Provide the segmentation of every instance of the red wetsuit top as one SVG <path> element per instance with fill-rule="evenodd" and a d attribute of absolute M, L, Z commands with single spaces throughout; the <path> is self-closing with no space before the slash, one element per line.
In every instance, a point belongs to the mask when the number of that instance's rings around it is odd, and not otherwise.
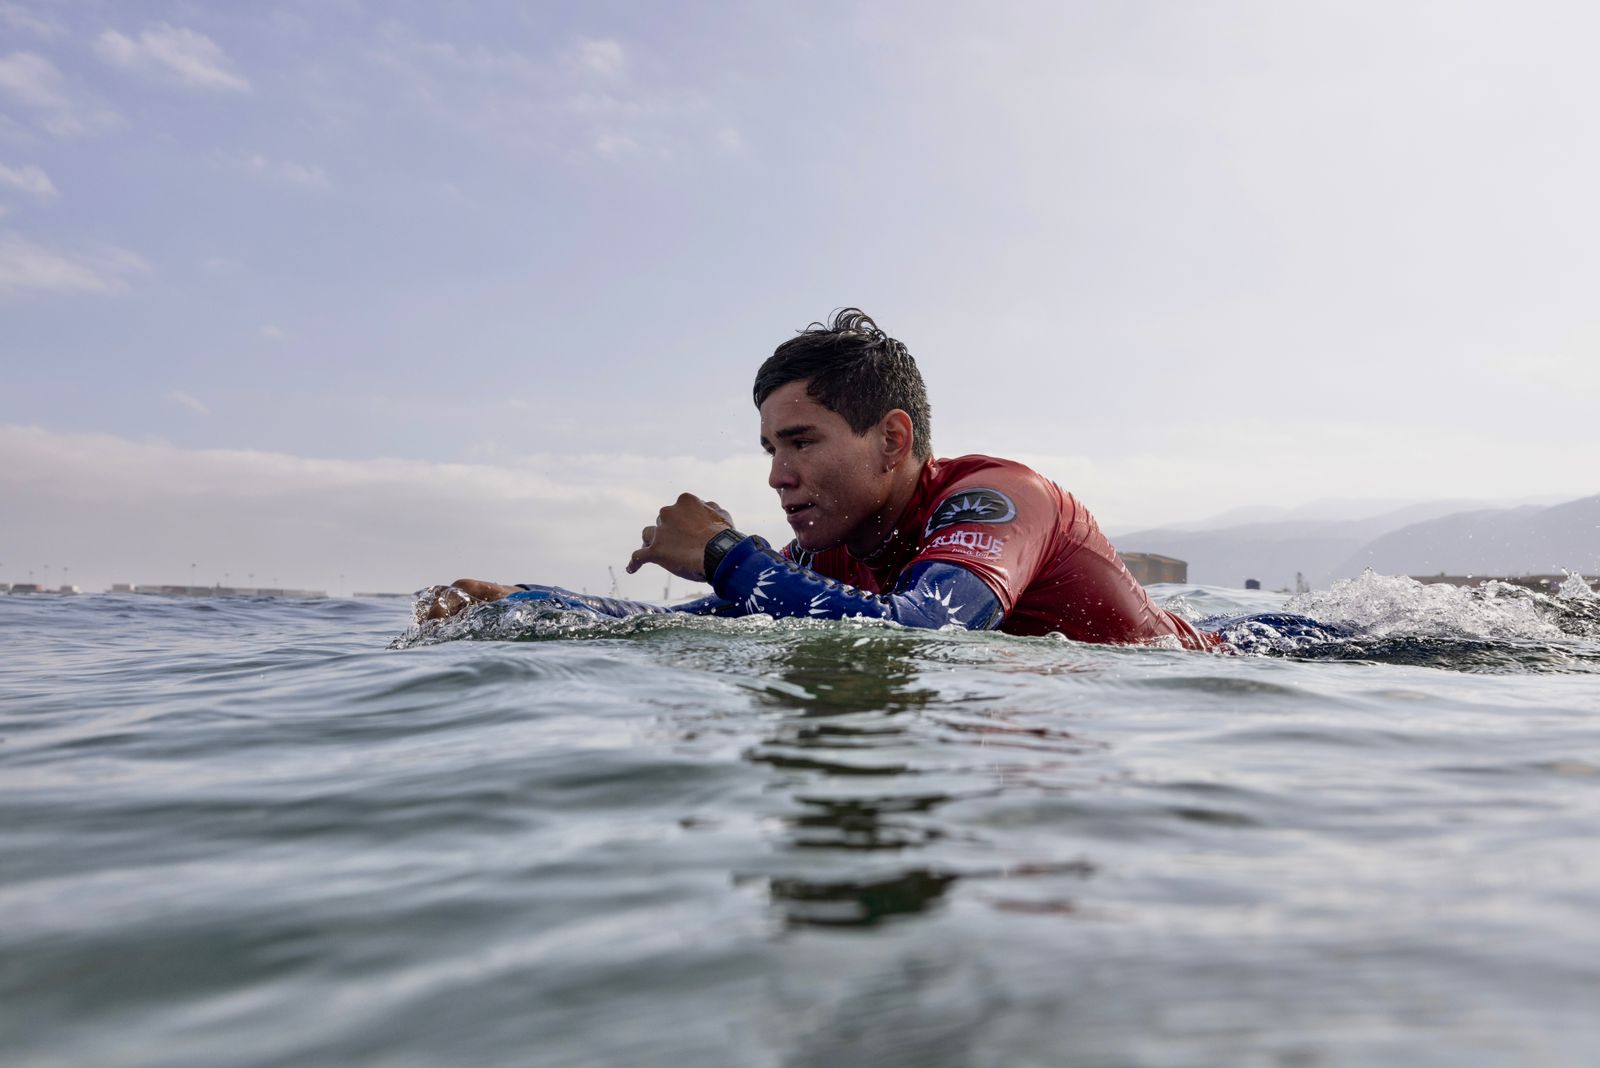
<path fill-rule="evenodd" d="M 1085 507 L 1051 481 L 1018 462 L 980 455 L 926 461 L 914 494 L 884 546 L 870 558 L 858 559 L 842 546 L 810 554 L 791 543 L 784 555 L 824 576 L 878 595 L 893 591 L 902 572 L 922 561 L 945 561 L 977 574 L 999 599 L 1004 615 L 999 630 L 1016 635 L 1060 634 L 1079 642 L 1132 644 L 1174 639 L 1188 649 L 1214 648 L 1219 639 L 1156 605 L 1128 571 Z"/>

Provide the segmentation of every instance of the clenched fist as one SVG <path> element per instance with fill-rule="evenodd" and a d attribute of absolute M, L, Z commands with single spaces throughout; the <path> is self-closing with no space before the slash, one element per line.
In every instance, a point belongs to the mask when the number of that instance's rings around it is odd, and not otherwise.
<path fill-rule="evenodd" d="M 692 494 L 684 493 L 672 504 L 662 508 L 653 525 L 645 527 L 641 533 L 642 546 L 632 554 L 626 569 L 631 575 L 648 562 L 657 564 L 676 576 L 692 581 L 705 581 L 704 556 L 707 543 L 720 531 L 734 526 L 730 514 L 714 502 L 703 501 Z"/>

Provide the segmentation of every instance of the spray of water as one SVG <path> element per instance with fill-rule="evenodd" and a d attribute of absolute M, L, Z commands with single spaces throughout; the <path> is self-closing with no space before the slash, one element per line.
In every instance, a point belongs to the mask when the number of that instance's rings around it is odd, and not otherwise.
<path fill-rule="evenodd" d="M 1551 599 L 1507 583 L 1491 582 L 1479 587 L 1459 587 L 1446 584 L 1424 584 L 1408 577 L 1379 575 L 1369 570 L 1356 579 L 1338 582 L 1328 589 L 1301 595 L 1290 601 L 1289 609 L 1324 622 L 1350 624 L 1371 638 L 1400 634 L 1414 637 L 1548 640 L 1564 637 L 1564 631 L 1543 610 Z"/>
<path fill-rule="evenodd" d="M 1566 578 L 1557 591 L 1557 597 L 1566 600 L 1592 601 L 1600 600 L 1600 596 L 1583 575 L 1577 572 L 1566 572 Z"/>
<path fill-rule="evenodd" d="M 1378 661 L 1472 671 L 1600 671 L 1600 598 L 1580 576 L 1572 573 L 1556 593 L 1547 595 L 1498 581 L 1474 588 L 1422 583 L 1406 577 L 1366 572 L 1357 578 L 1265 607 L 1309 617 L 1320 626 L 1272 615 L 1236 618 L 1224 628 L 1228 653 L 1250 655 L 1286 655 L 1301 658 Z M 474 603 L 448 619 L 419 621 L 391 644 L 394 649 L 459 640 L 528 641 L 622 638 L 663 629 L 702 628 L 747 636 L 750 630 L 835 630 L 865 623 L 811 620 L 774 620 L 761 616 L 726 619 L 649 614 L 614 620 L 533 601 Z M 1223 596 L 1231 591 L 1192 588 L 1164 603 L 1190 618 L 1203 614 L 1186 597 L 1199 597 L 1212 609 L 1250 608 Z M 418 599 L 419 616 L 425 615 L 426 599 Z"/>

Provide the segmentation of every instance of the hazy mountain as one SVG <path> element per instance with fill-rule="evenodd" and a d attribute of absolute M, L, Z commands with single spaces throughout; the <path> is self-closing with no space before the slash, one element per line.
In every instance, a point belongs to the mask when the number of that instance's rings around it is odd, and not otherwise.
<path fill-rule="evenodd" d="M 1215 531 L 1145 531 L 1113 539 L 1118 551 L 1158 553 L 1188 561 L 1188 581 L 1199 584 L 1241 587 L 1247 579 L 1258 579 L 1267 590 L 1293 586 L 1296 573 L 1301 571 L 1313 585 L 1326 585 L 1334 563 L 1347 557 L 1364 545 L 1363 538 L 1333 535 L 1298 534 L 1276 531 L 1271 528 L 1298 524 L 1258 524 Z M 1254 534 L 1243 534 L 1246 529 L 1258 531 Z"/>
<path fill-rule="evenodd" d="M 1403 521 L 1418 521 L 1460 511 L 1499 506 L 1496 502 L 1463 499 L 1434 501 L 1418 504 L 1386 499 L 1324 498 L 1293 507 L 1265 505 L 1250 505 L 1233 508 L 1201 520 L 1167 523 L 1159 530 L 1214 531 L 1236 527 L 1302 521 L 1327 522 L 1363 521 L 1393 516 L 1407 516 Z M 1558 504 L 1557 500 L 1523 500 L 1499 503 L 1518 504 Z"/>
<path fill-rule="evenodd" d="M 1314 516 L 1354 502 L 1324 502 L 1278 513 L 1285 518 L 1267 522 L 1236 523 L 1211 529 L 1158 528 L 1118 535 L 1112 539 L 1119 551 L 1159 553 L 1188 561 L 1190 582 L 1234 586 L 1255 577 L 1268 589 L 1292 586 L 1297 572 L 1316 587 L 1357 575 L 1366 566 L 1388 574 L 1471 573 L 1528 573 L 1592 567 L 1600 547 L 1600 516 L 1587 520 L 1583 504 L 1600 511 L 1600 496 L 1548 507 L 1486 508 L 1481 502 L 1433 501 L 1397 508 L 1361 518 L 1331 520 Z"/>
<path fill-rule="evenodd" d="M 1453 574 L 1501 574 L 1558 573 L 1562 568 L 1594 575 L 1600 568 L 1600 494 L 1552 506 L 1477 510 L 1411 524 L 1379 536 L 1340 562 L 1335 570 L 1348 576 L 1368 566 L 1382 573 L 1424 575 L 1442 572 Z"/>

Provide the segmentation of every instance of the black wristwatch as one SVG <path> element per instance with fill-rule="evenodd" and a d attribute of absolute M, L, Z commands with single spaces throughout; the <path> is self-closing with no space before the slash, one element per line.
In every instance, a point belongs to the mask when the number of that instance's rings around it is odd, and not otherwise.
<path fill-rule="evenodd" d="M 745 539 L 745 535 L 731 528 L 727 528 L 720 531 L 709 540 L 705 547 L 703 560 L 706 582 L 711 582 L 721 562 L 731 550 Z"/>

